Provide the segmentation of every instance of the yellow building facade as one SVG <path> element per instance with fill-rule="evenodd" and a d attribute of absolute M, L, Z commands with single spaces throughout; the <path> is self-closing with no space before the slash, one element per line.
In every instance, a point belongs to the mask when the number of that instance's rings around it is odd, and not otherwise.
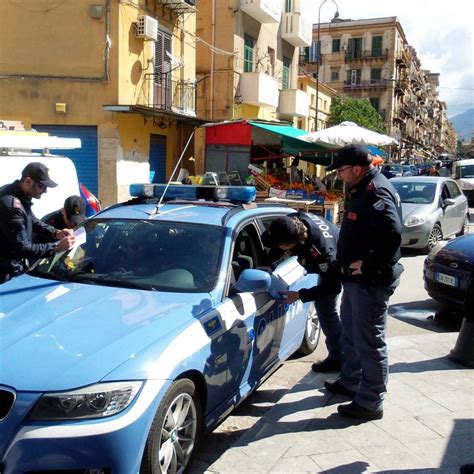
<path fill-rule="evenodd" d="M 169 177 L 194 126 L 202 123 L 196 117 L 195 94 L 195 36 L 196 18 L 194 0 L 189 0 L 170 4 L 165 0 L 104 0 L 93 4 L 89 1 L 55 2 L 48 0 L 14 0 L 0 3 L 0 119 L 22 121 L 27 128 L 34 128 L 61 136 L 77 136 L 82 139 L 82 148 L 72 157 L 78 170 L 79 180 L 96 192 L 105 206 L 128 198 L 128 187 L 131 182 L 162 181 Z M 188 150 L 187 158 L 194 153 Z"/>

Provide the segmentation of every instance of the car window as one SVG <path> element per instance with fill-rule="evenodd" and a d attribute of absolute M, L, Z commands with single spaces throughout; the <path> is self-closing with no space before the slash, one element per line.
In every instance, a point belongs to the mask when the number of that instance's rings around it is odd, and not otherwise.
<path fill-rule="evenodd" d="M 258 233 L 254 224 L 250 223 L 241 229 L 236 236 L 234 246 L 231 263 L 232 267 L 233 279 L 237 280 L 242 272 L 243 270 L 261 267 L 265 262 L 264 251 L 259 238 Z"/>
<path fill-rule="evenodd" d="M 436 183 L 414 182 L 392 182 L 400 197 L 402 203 L 421 204 L 427 204 L 432 203 L 435 197 L 436 187 Z"/>
<path fill-rule="evenodd" d="M 474 178 L 474 165 L 460 165 L 457 171 L 459 170 L 459 177 L 462 178 Z"/>
<path fill-rule="evenodd" d="M 461 195 L 461 192 L 458 186 L 455 182 L 451 181 L 448 181 L 446 184 L 450 194 L 450 197 L 454 199 Z"/>
<path fill-rule="evenodd" d="M 36 276 L 91 284 L 162 291 L 193 292 L 210 291 L 217 281 L 223 231 L 220 227 L 176 222 L 123 220 L 97 220 L 85 221 L 83 242 L 70 251 L 51 258 L 42 259 L 33 271 Z"/>
<path fill-rule="evenodd" d="M 443 200 L 451 197 L 448 189 L 446 184 L 443 184 L 441 191 L 441 197 Z"/>

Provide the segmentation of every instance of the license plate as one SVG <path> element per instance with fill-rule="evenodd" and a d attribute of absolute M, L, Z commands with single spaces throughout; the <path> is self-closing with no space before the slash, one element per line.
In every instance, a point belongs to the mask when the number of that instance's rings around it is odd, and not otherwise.
<path fill-rule="evenodd" d="M 435 278 L 437 282 L 450 286 L 455 287 L 459 286 L 458 285 L 458 278 L 442 273 L 435 273 Z"/>

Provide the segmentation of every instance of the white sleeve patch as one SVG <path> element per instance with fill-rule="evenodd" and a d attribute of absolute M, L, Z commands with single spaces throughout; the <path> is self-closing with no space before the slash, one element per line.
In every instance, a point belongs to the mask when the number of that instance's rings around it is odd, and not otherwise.
<path fill-rule="evenodd" d="M 385 208 L 385 204 L 383 200 L 381 199 L 380 199 L 374 203 L 373 206 L 375 210 L 379 211 L 383 211 Z"/>

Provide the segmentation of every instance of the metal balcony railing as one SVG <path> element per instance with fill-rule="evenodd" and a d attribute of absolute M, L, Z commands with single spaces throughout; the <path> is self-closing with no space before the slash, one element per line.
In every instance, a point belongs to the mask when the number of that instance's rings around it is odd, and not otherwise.
<path fill-rule="evenodd" d="M 346 50 L 345 55 L 345 60 L 348 61 L 362 59 L 360 60 L 367 59 L 384 59 L 388 58 L 388 49 L 365 50 L 364 51 L 356 50 L 354 51 Z"/>
<path fill-rule="evenodd" d="M 170 74 L 160 74 L 154 73 L 146 75 L 146 80 L 148 87 L 152 92 L 152 96 L 151 103 L 147 104 L 150 107 L 163 111 L 176 113 L 188 116 L 196 116 L 196 83 L 193 81 L 177 80 L 172 78 Z"/>
<path fill-rule="evenodd" d="M 362 80 L 358 78 L 356 80 L 344 81 L 344 86 L 343 84 L 344 89 L 357 89 L 378 88 L 385 88 L 387 85 L 387 80 L 383 79 L 377 80 Z"/>

